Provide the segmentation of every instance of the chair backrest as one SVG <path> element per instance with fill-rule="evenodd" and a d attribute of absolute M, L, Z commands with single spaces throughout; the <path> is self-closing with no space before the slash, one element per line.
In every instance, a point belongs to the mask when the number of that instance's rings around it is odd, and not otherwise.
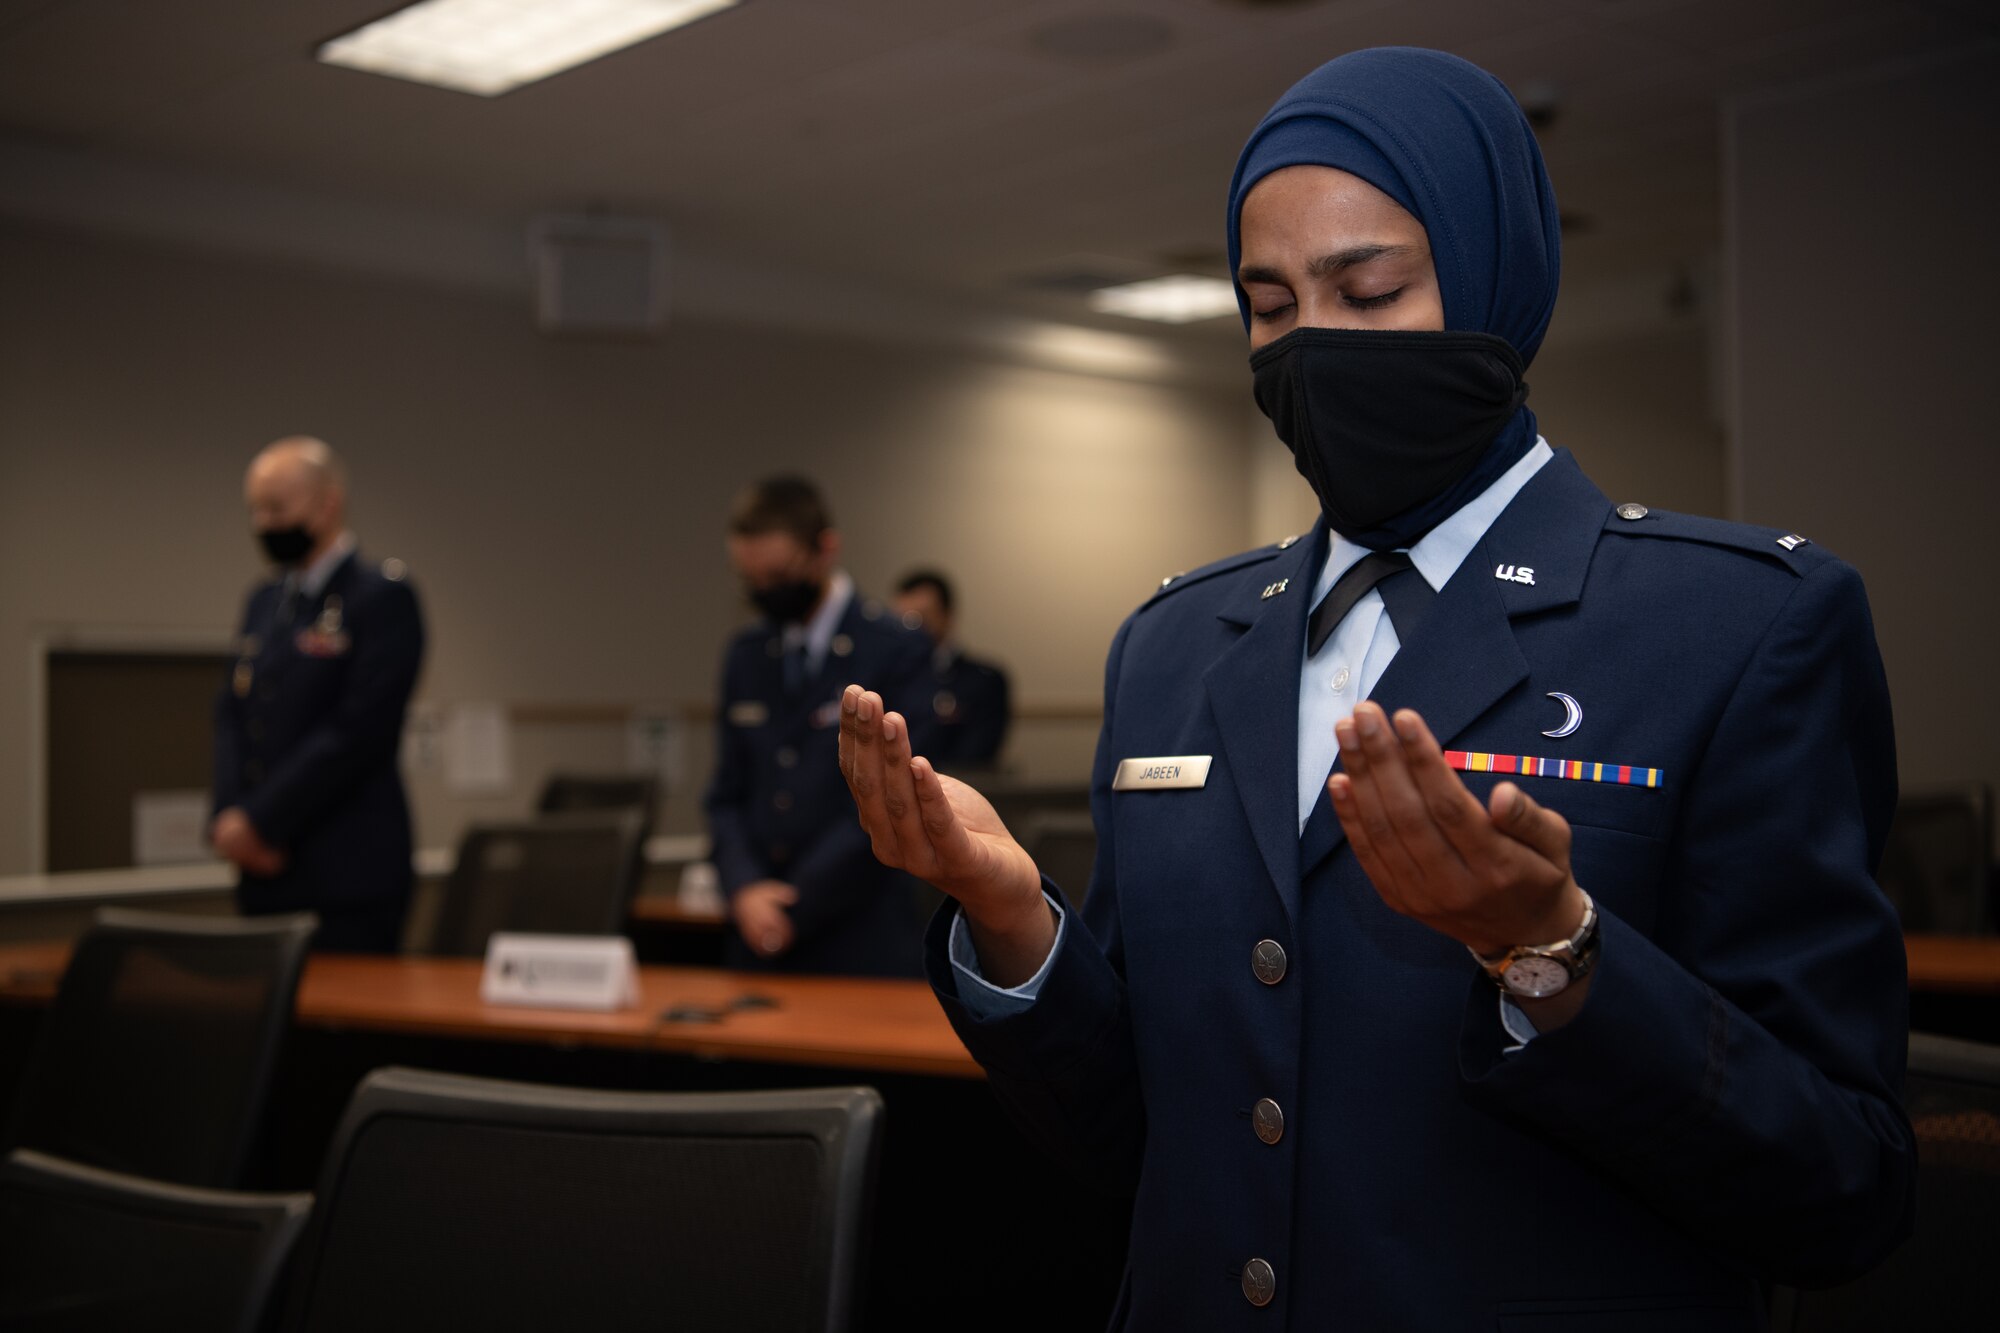
<path fill-rule="evenodd" d="M 7 1146 L 32 1148 L 89 1165 L 172 1183 L 228 1189 L 245 1183 L 286 1034 L 315 919 L 310 914 L 240 919 L 102 909 L 76 946 L 19 1091 Z"/>
<path fill-rule="evenodd" d="M 1992 1328 L 1995 1318 L 1986 1264 L 1991 1261 L 1994 1220 L 2000 1217 L 2000 1047 L 1923 1034 L 1912 1034 L 1904 1101 L 1917 1141 L 1919 1161 L 1915 1234 L 1879 1268 L 1855 1282 L 1826 1291 L 1782 1292 L 1774 1305 L 1773 1329 L 1781 1333 L 1828 1333 L 1906 1328 L 1938 1332 Z"/>
<path fill-rule="evenodd" d="M 1997 926 L 1992 892 L 1993 792 L 1985 783 L 1966 783 L 1949 787 L 1903 793 L 1899 799 L 1878 873 L 1878 881 L 1899 910 L 1906 932 L 1977 935 L 1991 932 Z"/>
<path fill-rule="evenodd" d="M 846 1330 L 852 1326 L 882 1113 L 881 1098 L 870 1088 L 689 1094 L 597 1092 L 386 1068 L 370 1075 L 355 1092 L 330 1150 L 315 1216 L 300 1253 L 285 1327 L 302 1331 L 367 1329 L 372 1333 L 486 1327 L 621 1330 Z"/>
<path fill-rule="evenodd" d="M 247 1333 L 260 1327 L 284 1264 L 307 1219 L 313 1198 L 306 1194 L 246 1194 L 173 1185 L 89 1167 L 29 1150 L 18 1150 L 0 1162 L 0 1326 L 16 1333 L 124 1333 L 192 1329 Z"/>
<path fill-rule="evenodd" d="M 652 775 L 603 775 L 556 773 L 547 779 L 537 803 L 537 813 L 550 814 L 613 810 L 633 810 L 641 814 L 646 830 L 650 831 L 659 796 L 659 781 Z"/>
<path fill-rule="evenodd" d="M 1091 814 L 1088 810 L 1041 809 L 1029 812 L 1014 830 L 1040 872 L 1056 882 L 1075 905 L 1082 905 L 1089 888 L 1096 852 L 1096 835 Z"/>
<path fill-rule="evenodd" d="M 440 907 L 432 953 L 479 957 L 494 931 L 600 935 L 616 934 L 622 929 L 638 879 L 644 821 L 633 811 L 613 811 L 549 816 L 531 821 L 475 824 L 466 831 Z"/>

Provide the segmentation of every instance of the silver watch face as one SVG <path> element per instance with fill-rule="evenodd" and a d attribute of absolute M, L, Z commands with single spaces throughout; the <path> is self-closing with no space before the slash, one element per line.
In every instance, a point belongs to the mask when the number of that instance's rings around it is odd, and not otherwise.
<path fill-rule="evenodd" d="M 1506 968 L 1502 978 L 1506 990 L 1512 994 L 1526 998 L 1546 998 L 1554 996 L 1566 988 L 1570 979 L 1569 971 L 1563 964 L 1555 959 L 1537 956 L 1529 956 L 1518 959 Z"/>

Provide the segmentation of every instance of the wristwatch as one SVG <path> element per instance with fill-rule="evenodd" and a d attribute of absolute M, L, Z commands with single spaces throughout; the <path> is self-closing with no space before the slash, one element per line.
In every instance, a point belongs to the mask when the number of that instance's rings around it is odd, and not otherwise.
<path fill-rule="evenodd" d="M 1584 892 L 1585 913 L 1574 934 L 1563 940 L 1540 946 L 1517 946 L 1491 956 L 1468 950 L 1484 970 L 1508 995 L 1529 999 L 1550 999 L 1589 974 L 1599 954 L 1598 916 L 1593 899 Z"/>

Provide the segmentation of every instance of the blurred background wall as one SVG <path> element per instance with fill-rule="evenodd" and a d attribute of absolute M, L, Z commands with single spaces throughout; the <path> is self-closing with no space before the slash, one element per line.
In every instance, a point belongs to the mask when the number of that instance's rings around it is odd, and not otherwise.
<path fill-rule="evenodd" d="M 240 504 L 241 469 L 262 442 L 300 430 L 330 439 L 352 467 L 351 522 L 370 556 L 405 559 L 428 612 L 431 644 L 406 753 L 423 845 L 448 845 L 468 818 L 524 811 L 547 771 L 630 763 L 634 716 L 671 723 L 667 831 L 695 831 L 719 646 L 746 615 L 722 556 L 721 513 L 738 485 L 778 468 L 811 471 L 829 491 L 861 587 L 880 593 L 910 564 L 941 563 L 960 582 L 965 643 L 1011 668 L 1023 716 L 1009 758 L 1025 777 L 1073 782 L 1087 769 L 1105 644 L 1161 576 L 1304 528 L 1313 502 L 1253 405 L 1235 316 L 1169 329 L 1089 313 L 1078 276 L 1220 270 L 1220 206 L 1235 146 L 1282 87 L 1337 51 L 1379 40 L 1438 43 L 1494 68 L 1535 112 L 1565 213 L 1565 290 L 1530 398 L 1552 443 L 1571 448 L 1611 498 L 1794 527 L 1857 562 L 1870 581 L 1897 699 L 1906 778 L 1997 780 L 1989 620 L 1965 613 L 1994 567 L 1978 513 L 1996 478 L 1982 391 L 1992 353 L 1995 18 L 1982 4 L 1668 0 L 1281 4 L 1143 0 L 1079 39 L 1080 6 L 765 1 L 491 102 L 313 65 L 310 45 L 371 8 L 346 2 L 311 20 L 259 6 L 71 0 L 0 8 L 0 875 L 42 868 L 48 652 L 65 648 L 224 652 L 258 563 Z M 525 235 L 531 212 L 596 203 L 672 224 L 671 315 L 660 337 L 636 342 L 553 338 L 535 329 Z M 496 707 L 511 727 L 507 777 L 474 791 L 446 781 L 451 718 L 468 704 Z"/>

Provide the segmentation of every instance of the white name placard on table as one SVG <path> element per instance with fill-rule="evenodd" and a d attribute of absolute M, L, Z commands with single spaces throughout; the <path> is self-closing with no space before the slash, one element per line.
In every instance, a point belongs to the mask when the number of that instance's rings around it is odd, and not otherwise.
<path fill-rule="evenodd" d="M 489 938 L 480 993 L 484 1002 L 530 1007 L 609 1011 L 635 1007 L 638 999 L 635 955 L 630 941 L 623 937 L 571 936 L 497 932 Z"/>

